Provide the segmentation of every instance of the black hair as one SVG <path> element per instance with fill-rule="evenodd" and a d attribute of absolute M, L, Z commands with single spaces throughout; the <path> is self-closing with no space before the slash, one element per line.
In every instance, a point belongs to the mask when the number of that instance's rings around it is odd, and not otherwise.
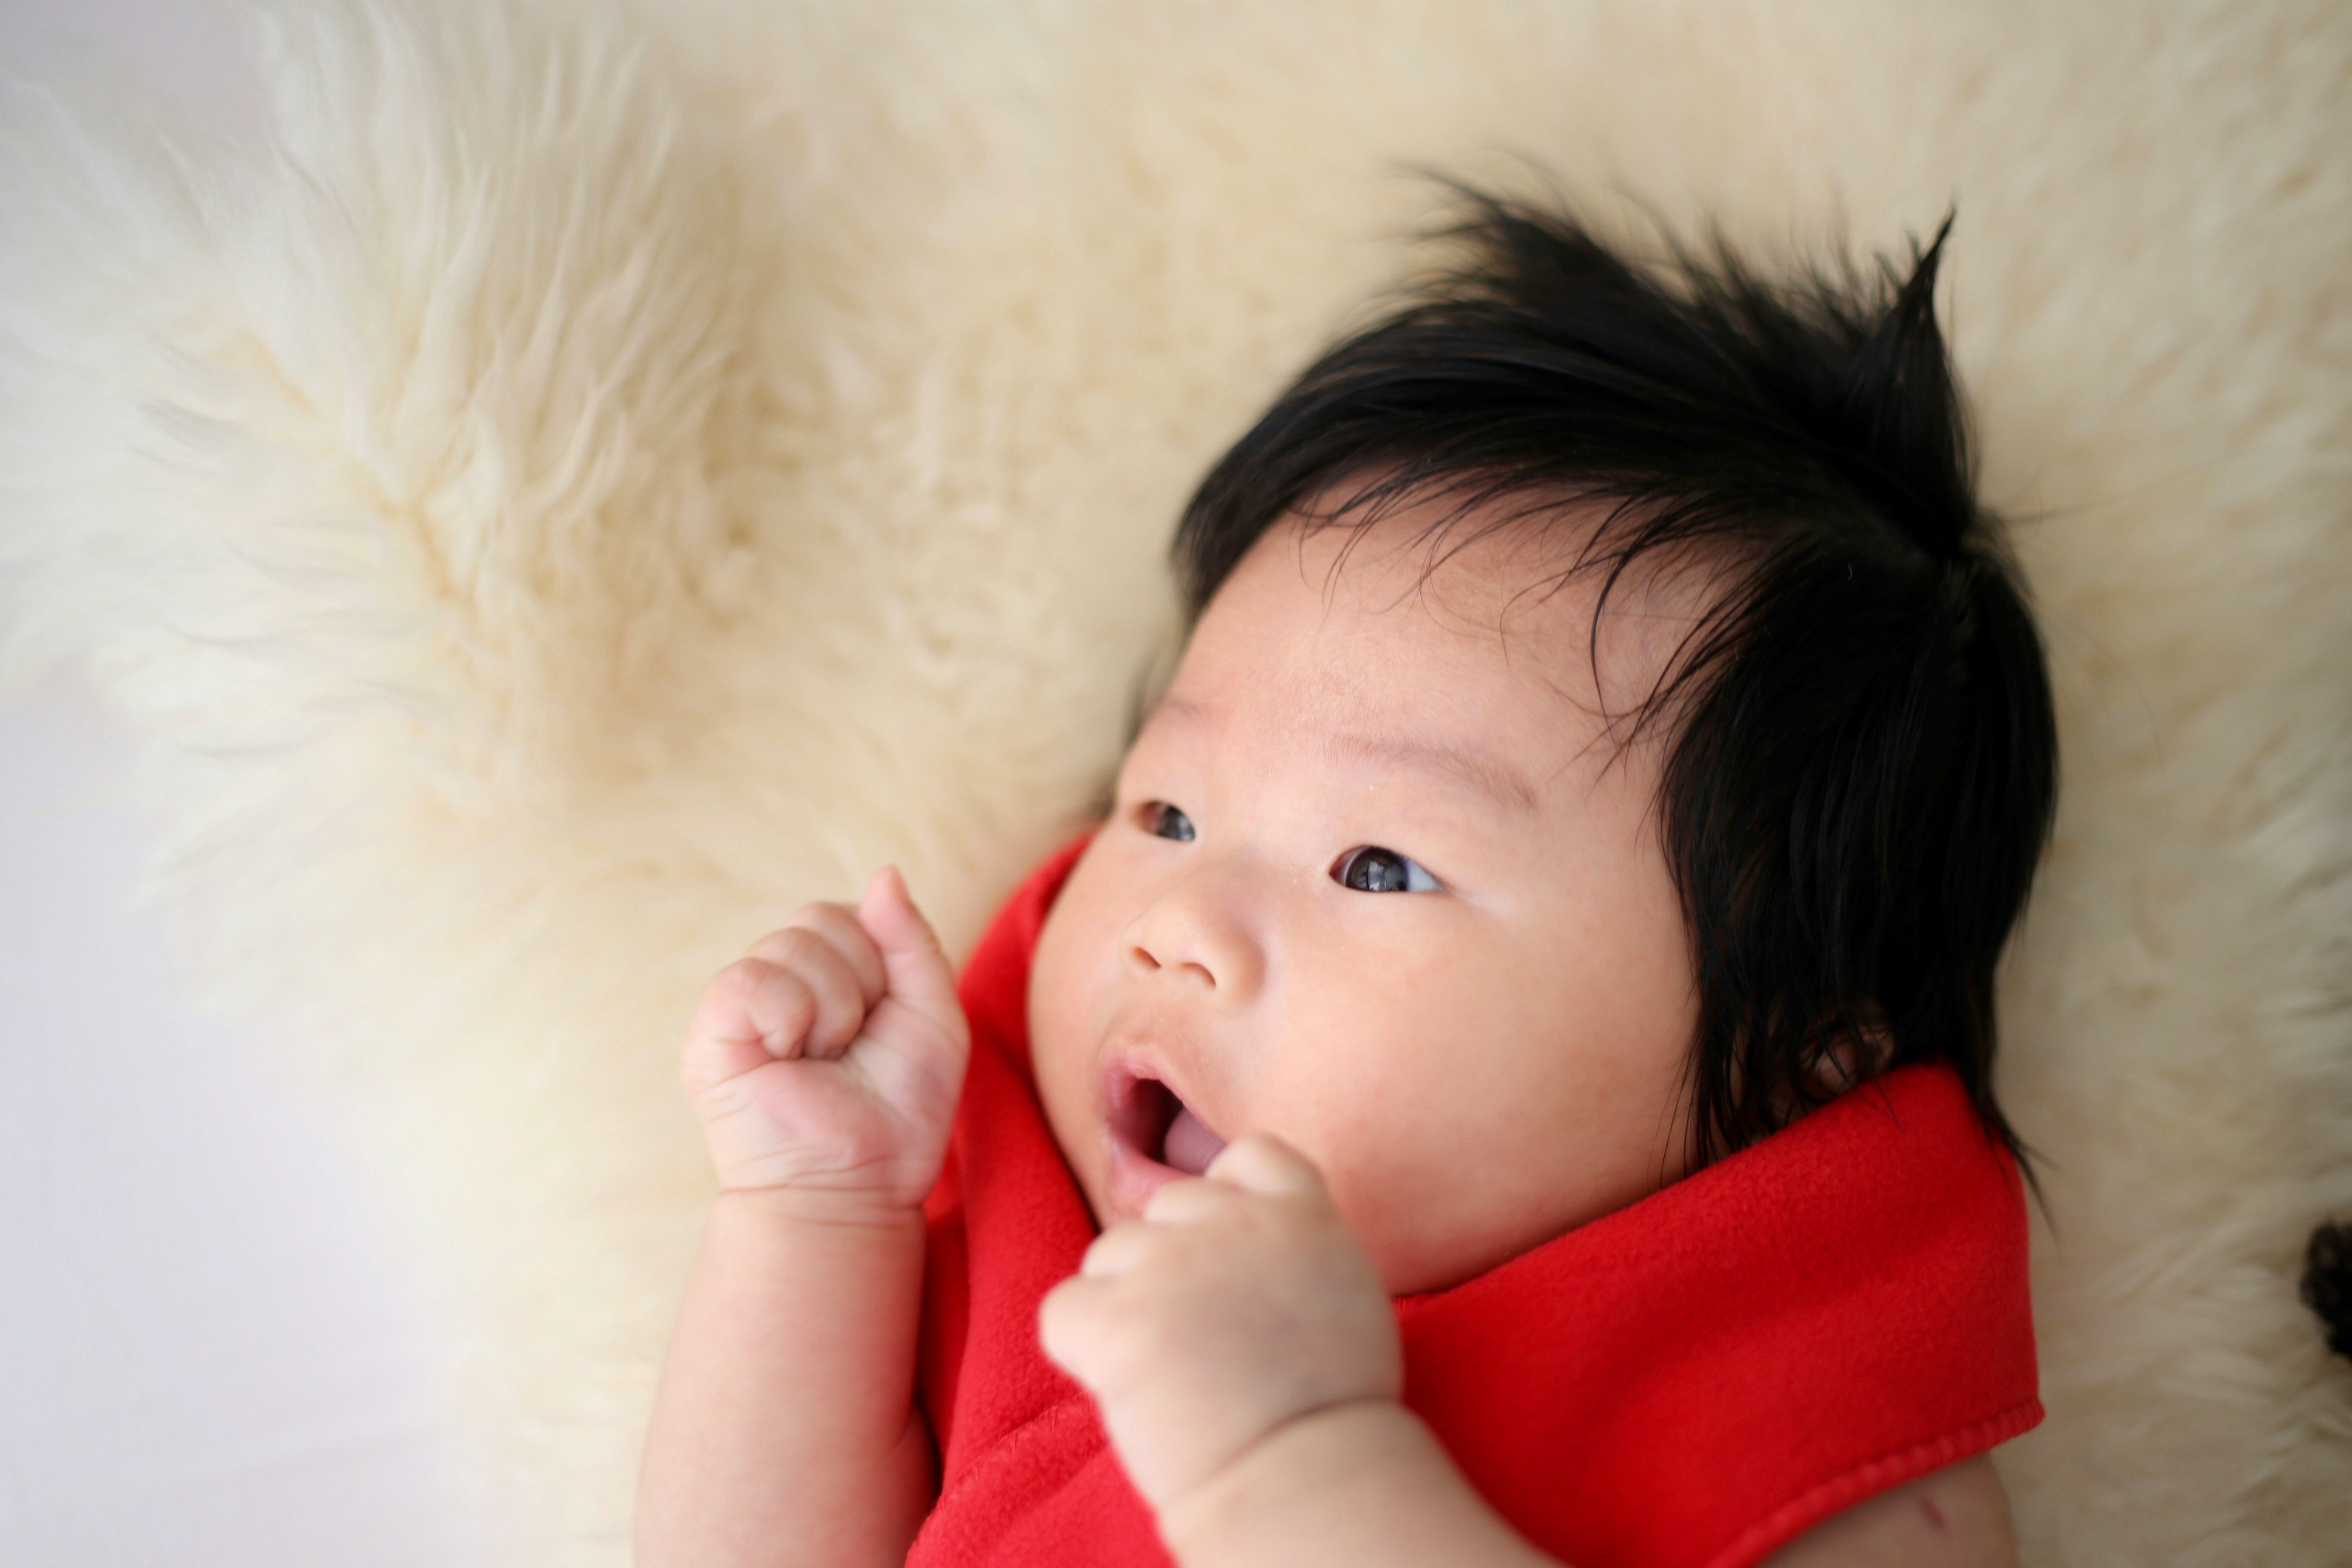
<path fill-rule="evenodd" d="M 1964 407 L 1936 317 L 1933 291 L 1950 221 L 1903 266 L 1812 265 L 1768 279 L 1718 239 L 1703 254 L 1669 241 L 1657 262 L 1629 260 L 1567 215 L 1462 190 L 1465 216 L 1448 233 L 1467 257 L 1310 366 L 1209 473 L 1185 510 L 1173 548 L 1190 625 L 1253 543 L 1281 519 L 1362 527 L 1411 500 L 1450 502 L 1429 535 L 1433 572 L 1451 532 L 1584 519 L 1568 577 L 1597 578 L 1602 608 L 1638 560 L 1725 566 L 1711 605 L 1620 734 L 1664 725 L 1658 821 L 1693 948 L 1700 1019 L 1689 1063 L 1692 1158 L 1702 1164 L 1756 1142 L 1853 1082 L 1906 1063 L 1945 1061 L 1958 1074 L 1990 1136 L 2023 1154 L 1992 1093 L 1995 969 L 2053 825 L 2057 775 L 2056 726 L 2042 646 L 1996 519 L 1977 502 Z"/>

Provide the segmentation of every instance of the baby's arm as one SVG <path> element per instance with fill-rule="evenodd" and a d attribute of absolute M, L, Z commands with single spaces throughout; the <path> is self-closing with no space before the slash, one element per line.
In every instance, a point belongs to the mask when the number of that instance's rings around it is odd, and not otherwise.
<path fill-rule="evenodd" d="M 1040 1325 L 1047 1352 L 1096 1394 L 1109 1436 L 1182 1568 L 1270 1568 L 1332 1563 L 1524 1568 L 1551 1563 L 1479 1499 L 1424 1425 L 1401 1404 L 1402 1358 L 1392 1311 L 1370 1262 L 1340 1221 L 1312 1166 L 1276 1139 L 1239 1140 L 1218 1158 L 1206 1180 L 1172 1183 L 1155 1194 L 1142 1221 L 1109 1231 L 1089 1250 L 1080 1274 L 1048 1295 Z M 2017 1562 L 2006 1503 L 1990 1463 L 1979 1457 L 1871 1500 L 1796 1541 L 1772 1560 L 1776 1568 L 1994 1568 Z"/>
<path fill-rule="evenodd" d="M 901 1561 L 931 1500 L 934 1456 L 912 1394 L 925 1233 L 920 1205 L 938 1177 L 968 1050 L 968 1033 L 946 960 L 894 870 L 883 871 L 858 907 L 812 905 L 714 980 L 690 1025 L 681 1063 L 689 1098 L 704 1122 L 721 1182 L 664 1371 L 640 1479 L 636 1533 L 640 1568 L 731 1568 L 787 1563 L 895 1563 Z"/>

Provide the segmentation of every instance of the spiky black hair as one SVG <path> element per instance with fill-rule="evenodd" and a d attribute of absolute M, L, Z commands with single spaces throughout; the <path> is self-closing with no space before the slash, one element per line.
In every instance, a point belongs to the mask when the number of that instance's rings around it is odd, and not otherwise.
<path fill-rule="evenodd" d="M 1965 413 L 1934 309 L 1936 277 L 1951 221 L 1905 266 L 1818 266 L 1769 279 L 1719 241 L 1704 254 L 1674 245 L 1656 265 L 1628 260 L 1569 216 L 1465 191 L 1456 238 L 1469 258 L 1310 366 L 1210 472 L 1185 510 L 1174 548 L 1188 615 L 1195 620 L 1237 563 L 1278 519 L 1360 527 L 1413 500 L 1449 500 L 1431 541 L 1434 563 L 1450 531 L 1585 520 L 1565 574 L 1597 577 L 1603 606 L 1636 562 L 1706 559 L 1725 565 L 1714 603 L 1631 721 L 1629 732 L 1668 725 L 1659 785 L 1661 831 L 1693 944 L 1700 1017 L 1690 1061 L 1693 1156 L 1702 1163 L 1756 1142 L 1852 1081 L 1906 1063 L 1945 1061 L 1959 1075 L 1990 1133 L 2022 1152 L 1992 1093 L 1995 963 L 2021 910 L 2054 814 L 2058 747 L 2042 648 L 1997 521 L 1977 501 Z"/>

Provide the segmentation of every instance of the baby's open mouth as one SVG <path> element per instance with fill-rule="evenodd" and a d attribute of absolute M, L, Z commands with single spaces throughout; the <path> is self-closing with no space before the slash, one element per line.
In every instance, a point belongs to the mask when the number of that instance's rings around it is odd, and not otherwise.
<path fill-rule="evenodd" d="M 1163 1082 L 1156 1079 L 1121 1074 L 1112 1091 L 1111 1131 L 1116 1141 L 1148 1161 L 1187 1175 L 1202 1175 L 1225 1142 Z"/>

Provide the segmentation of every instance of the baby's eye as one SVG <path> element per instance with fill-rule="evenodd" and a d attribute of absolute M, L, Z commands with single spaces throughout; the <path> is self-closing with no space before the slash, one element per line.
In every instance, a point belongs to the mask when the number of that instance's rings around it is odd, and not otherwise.
<path fill-rule="evenodd" d="M 1416 863 L 1381 847 L 1366 846 L 1350 850 L 1333 866 L 1331 874 L 1344 888 L 1369 892 L 1422 892 L 1438 890 L 1436 879 Z"/>
<path fill-rule="evenodd" d="M 1156 837 L 1181 842 L 1192 842 L 1195 837 L 1195 830 L 1189 818 L 1179 808 L 1163 802 L 1154 802 L 1146 807 L 1145 820 L 1148 830 Z"/>

